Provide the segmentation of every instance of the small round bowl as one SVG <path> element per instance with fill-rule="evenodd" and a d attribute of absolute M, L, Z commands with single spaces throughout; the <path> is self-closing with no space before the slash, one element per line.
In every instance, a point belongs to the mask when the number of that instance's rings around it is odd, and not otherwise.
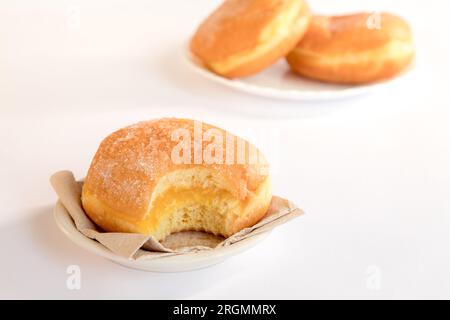
<path fill-rule="evenodd" d="M 145 259 L 133 260 L 118 256 L 98 242 L 87 237 L 77 230 L 73 220 L 64 206 L 58 201 L 54 209 L 54 218 L 58 226 L 64 234 L 76 244 L 85 249 L 95 254 L 108 259 L 123 266 L 135 269 L 154 272 L 177 272 L 188 271 L 208 267 L 222 262 L 228 258 L 251 248 L 266 238 L 271 231 L 258 234 L 245 239 L 226 247 L 222 247 L 217 249 L 184 254 L 174 255 L 151 259 Z"/>

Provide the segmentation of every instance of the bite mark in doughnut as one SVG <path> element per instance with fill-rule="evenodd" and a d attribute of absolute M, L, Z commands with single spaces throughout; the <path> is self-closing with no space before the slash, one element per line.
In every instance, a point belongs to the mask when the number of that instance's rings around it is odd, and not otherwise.
<path fill-rule="evenodd" d="M 148 234 L 161 241 L 171 234 L 182 231 L 202 231 L 226 237 L 254 224 L 264 217 L 271 203 L 272 195 L 267 162 L 262 154 L 250 143 L 222 129 L 204 123 L 198 129 L 194 120 L 165 118 L 142 122 L 119 130 L 106 137 L 100 145 L 92 162 L 83 186 L 81 199 L 84 210 L 91 220 L 105 231 Z M 173 153 L 181 142 L 173 138 L 175 132 L 182 132 L 187 140 L 183 140 L 183 152 L 195 158 L 198 146 L 194 140 L 197 134 L 204 137 L 212 132 L 230 141 L 231 161 L 227 162 L 211 163 L 206 159 L 183 162 L 173 161 Z M 208 150 L 209 140 L 201 138 L 199 142 L 202 150 Z M 256 154 L 258 161 L 251 161 Z"/>

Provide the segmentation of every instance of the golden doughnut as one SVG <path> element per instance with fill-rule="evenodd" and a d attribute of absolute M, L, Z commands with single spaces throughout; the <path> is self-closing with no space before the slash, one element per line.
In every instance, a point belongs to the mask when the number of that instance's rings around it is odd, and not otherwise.
<path fill-rule="evenodd" d="M 304 0 L 227 0 L 201 24 L 191 41 L 190 50 L 207 68 L 220 75 L 231 78 L 248 76 L 256 73 L 269 66 L 292 50 L 306 31 L 310 18 L 309 8 Z"/>
<path fill-rule="evenodd" d="M 303 76 L 321 81 L 346 84 L 359 84 L 373 82 L 393 77 L 406 68 L 414 58 L 414 49 L 410 27 L 402 18 L 386 13 L 375 14 L 365 13 L 351 15 L 327 17 L 323 16 L 313 16 L 308 31 L 292 52 L 287 56 L 287 60 L 293 71 Z"/>
<path fill-rule="evenodd" d="M 219 128 L 185 119 L 161 119 L 141 123 L 118 130 L 104 139 L 93 159 L 82 189 L 82 205 L 87 215 L 99 226 L 106 231 L 140 233 L 153 235 L 155 239 L 161 240 L 171 233 L 189 230 L 204 231 L 227 237 L 244 228 L 255 224 L 265 215 L 271 201 L 271 192 L 267 162 L 255 147 Z M 211 148 L 211 141 L 220 138 L 226 149 L 219 158 L 219 149 Z M 179 155 L 187 156 L 180 161 Z M 195 141 L 199 141 L 195 148 Z"/>

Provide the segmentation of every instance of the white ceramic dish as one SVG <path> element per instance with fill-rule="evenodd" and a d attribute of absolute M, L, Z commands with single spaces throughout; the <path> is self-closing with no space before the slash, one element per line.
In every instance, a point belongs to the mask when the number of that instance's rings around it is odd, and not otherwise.
<path fill-rule="evenodd" d="M 89 251 L 126 267 L 147 271 L 160 272 L 179 272 L 193 270 L 203 268 L 214 265 L 223 261 L 228 258 L 244 251 L 254 246 L 267 237 L 270 232 L 259 234 L 238 242 L 230 246 L 215 250 L 171 256 L 147 260 L 130 260 L 116 255 L 96 241 L 86 237 L 77 230 L 73 221 L 65 207 L 58 201 L 54 209 L 54 217 L 58 226 L 68 238 L 81 247 Z"/>
<path fill-rule="evenodd" d="M 393 79 L 386 81 L 368 85 L 361 85 L 357 86 L 328 84 L 303 78 L 291 72 L 287 64 L 283 59 L 274 65 L 261 72 L 254 76 L 245 78 L 231 80 L 217 75 L 207 69 L 185 47 L 184 56 L 186 64 L 196 73 L 209 80 L 234 89 L 240 91 L 259 96 L 294 101 L 330 101 L 343 99 L 357 96 L 368 93 L 404 76 L 407 72 Z"/>

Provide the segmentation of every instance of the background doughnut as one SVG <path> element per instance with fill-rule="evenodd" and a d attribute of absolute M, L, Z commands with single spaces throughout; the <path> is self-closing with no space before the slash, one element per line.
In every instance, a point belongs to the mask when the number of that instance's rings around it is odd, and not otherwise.
<path fill-rule="evenodd" d="M 309 7 L 304 0 L 227 0 L 201 24 L 191 41 L 190 48 L 193 54 L 201 60 L 207 68 L 216 73 L 230 78 L 248 76 L 256 73 L 272 64 L 278 59 L 283 57 L 292 50 L 307 30 L 310 19 Z"/>
<path fill-rule="evenodd" d="M 348 84 L 357 84 L 373 82 L 393 77 L 406 68 L 413 59 L 415 50 L 413 44 L 411 31 L 409 25 L 402 18 L 386 13 L 373 14 L 367 13 L 361 13 L 343 16 L 313 16 L 308 31 L 293 51 L 287 56 L 287 60 L 293 71 L 303 76 L 321 81 Z"/>

